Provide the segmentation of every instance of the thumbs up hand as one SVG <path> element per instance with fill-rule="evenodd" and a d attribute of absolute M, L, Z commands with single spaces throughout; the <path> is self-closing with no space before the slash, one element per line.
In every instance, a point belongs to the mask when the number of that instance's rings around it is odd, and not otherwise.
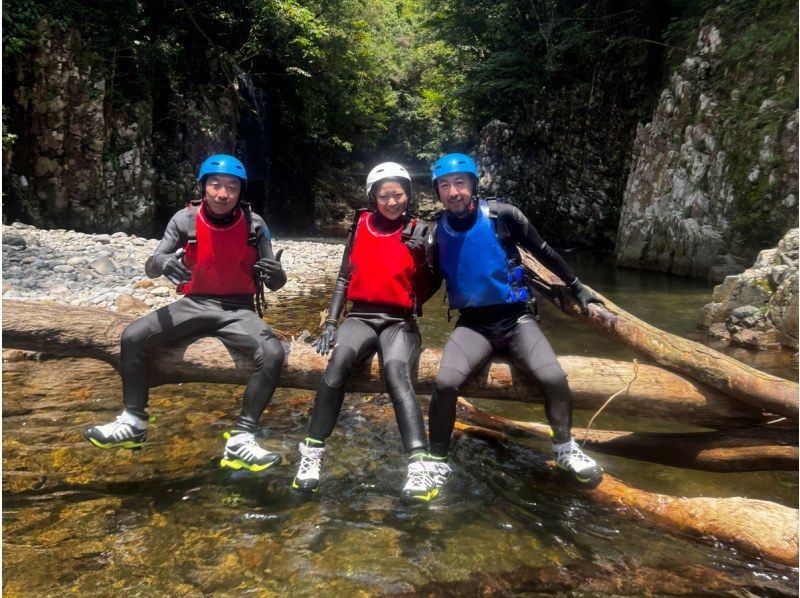
<path fill-rule="evenodd" d="M 264 282 L 265 286 L 274 291 L 279 289 L 285 285 L 286 281 L 286 276 L 281 263 L 281 257 L 284 249 L 279 249 L 273 258 L 261 258 L 253 266 L 255 272 Z"/>

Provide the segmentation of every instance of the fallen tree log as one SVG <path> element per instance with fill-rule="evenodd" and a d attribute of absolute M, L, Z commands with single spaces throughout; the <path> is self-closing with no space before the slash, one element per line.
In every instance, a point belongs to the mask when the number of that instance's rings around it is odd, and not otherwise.
<path fill-rule="evenodd" d="M 606 474 L 600 485 L 590 493 L 593 499 L 606 504 L 614 504 L 631 509 L 649 521 L 694 535 L 714 539 L 736 547 L 750 554 L 761 555 L 767 560 L 795 567 L 798 563 L 798 510 L 771 502 L 740 497 L 722 498 L 680 498 L 648 492 L 632 487 Z"/>
<path fill-rule="evenodd" d="M 566 289 L 565 283 L 523 250 L 523 260 L 533 274 L 531 281 L 541 293 L 566 313 L 582 320 L 604 334 L 620 342 L 657 363 L 693 378 L 749 404 L 770 412 L 798 419 L 798 384 L 760 371 L 699 343 L 663 331 L 635 317 L 595 291 L 606 305 L 590 304 L 589 314 L 583 314 Z"/>
<path fill-rule="evenodd" d="M 710 432 L 678 433 L 653 433 L 595 430 L 573 428 L 573 435 L 580 444 L 585 440 L 586 448 L 602 453 L 667 465 L 706 471 L 723 472 L 775 470 L 798 471 L 798 432 L 795 427 L 758 427 Z M 463 422 L 499 432 L 506 438 L 531 438 L 550 442 L 550 427 L 542 423 L 513 420 L 484 412 L 460 397 L 458 405 L 458 418 Z"/>
<path fill-rule="evenodd" d="M 123 328 L 133 319 L 110 311 L 50 303 L 7 300 L 3 305 L 3 342 L 5 347 L 37 351 L 67 356 L 96 358 L 119 368 L 119 341 Z M 608 409 L 614 413 L 647 418 L 653 418 L 715 428 L 748 425 L 766 421 L 761 410 L 740 403 L 705 385 L 699 384 L 655 366 L 639 365 L 637 377 L 627 394 L 618 398 Z M 217 339 L 206 338 L 198 340 L 190 339 L 159 351 L 154 355 L 150 385 L 183 382 L 245 383 L 253 367 L 251 360 L 242 354 L 229 352 Z M 612 394 L 625 387 L 634 376 L 633 364 L 604 359 L 569 356 L 558 360 L 568 375 L 577 409 L 597 409 Z M 463 395 L 484 398 L 507 399 L 526 402 L 543 402 L 540 389 L 518 370 L 503 360 L 495 360 L 474 376 L 462 389 Z M 292 342 L 286 345 L 287 356 L 280 382 L 281 386 L 315 390 L 327 362 L 305 343 Z M 421 353 L 415 387 L 421 394 L 430 394 L 440 360 L 440 350 L 427 349 Z M 385 387 L 379 376 L 378 360 L 374 359 L 370 366 L 358 369 L 348 382 L 348 390 L 356 392 L 382 392 Z"/>
<path fill-rule="evenodd" d="M 796 567 L 798 562 L 798 526 L 800 522 L 798 510 L 771 502 L 740 497 L 722 498 L 681 498 L 649 492 L 632 487 L 606 473 L 597 488 L 583 491 L 589 498 L 601 504 L 617 506 L 659 526 L 730 545 L 750 554 L 760 556 L 770 561 Z M 508 441 L 508 436 L 498 431 L 457 422 L 456 429 L 468 434 L 500 441 Z"/>
<path fill-rule="evenodd" d="M 198 485 L 208 480 L 209 470 L 215 468 L 224 443 L 220 433 L 229 428 L 238 413 L 235 399 L 221 400 L 217 392 L 155 394 L 150 404 L 158 419 L 151 425 L 147 443 L 142 451 L 100 451 L 81 438 L 82 429 L 118 414 L 119 404 L 110 402 L 101 385 L 109 383 L 108 373 L 100 363 L 91 364 L 68 368 L 61 376 L 68 378 L 58 387 L 45 387 L 40 395 L 12 391 L 4 398 L 3 463 L 3 497 L 10 502 L 17 496 L 46 496 L 56 492 L 77 490 L 101 493 L 124 487 L 126 492 L 155 484 L 174 485 L 197 479 Z M 688 531 L 701 536 L 714 535 L 717 539 L 773 561 L 797 565 L 797 511 L 771 503 L 741 499 L 677 499 L 633 489 L 607 476 L 604 482 L 587 496 L 598 504 L 624 508 L 619 513 L 641 517 L 666 530 Z M 313 399 L 308 393 L 286 393 L 272 403 L 263 421 L 267 433 L 261 444 L 288 457 L 296 455 L 297 438 L 302 438 Z M 394 435 L 396 426 L 390 400 L 384 395 L 348 399 L 348 407 L 358 415 L 350 421 L 368 420 L 360 430 Z M 295 470 L 290 466 L 279 466 L 268 476 L 283 487 L 290 483 Z M 485 468 L 482 461 L 455 465 L 476 474 Z M 549 467 L 542 467 L 542 483 L 560 483 Z M 353 445 L 352 435 L 344 434 L 336 442 Z M 547 455 L 530 448 L 544 466 Z M 402 484 L 398 467 L 398 484 L 391 492 L 397 492 Z M 96 387 L 87 383 L 95 378 L 101 381 Z M 398 446 L 397 457 L 403 459 Z"/>

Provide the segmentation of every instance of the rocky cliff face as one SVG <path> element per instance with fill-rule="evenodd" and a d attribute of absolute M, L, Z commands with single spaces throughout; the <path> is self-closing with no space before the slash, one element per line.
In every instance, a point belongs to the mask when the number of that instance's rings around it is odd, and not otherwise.
<path fill-rule="evenodd" d="M 624 184 L 624 174 L 628 169 L 636 123 L 647 117 L 652 108 L 652 78 L 660 55 L 651 48 L 639 45 L 612 61 L 598 61 L 595 79 L 579 98 L 554 91 L 547 100 L 537 100 L 527 107 L 527 115 L 515 124 L 492 120 L 481 132 L 477 155 L 482 174 L 480 185 L 484 194 L 500 196 L 523 210 L 550 242 L 558 246 L 613 248 Z"/>
<path fill-rule="evenodd" d="M 223 147 L 234 147 L 236 119 L 230 98 L 205 108 L 206 123 L 199 122 L 185 106 L 170 134 L 173 138 L 165 139 L 163 132 L 153 126 L 154 102 L 150 94 L 143 91 L 136 100 L 115 90 L 114 67 L 89 50 L 74 29 L 65 33 L 43 21 L 39 25 L 41 40 L 31 54 L 15 58 L 12 66 L 14 89 L 13 100 L 8 106 L 15 133 L 12 143 L 6 143 L 3 162 L 6 199 L 5 215 L 23 219 L 43 228 L 68 228 L 88 232 L 123 231 L 149 235 L 154 232 L 156 212 L 161 205 L 168 211 L 179 208 L 194 192 L 195 166 L 202 157 Z"/>
<path fill-rule="evenodd" d="M 152 164 L 151 107 L 147 99 L 110 111 L 108 103 L 108 81 L 98 60 L 84 50 L 79 36 L 74 31 L 64 34 L 42 22 L 42 41 L 27 63 L 20 61 L 16 66 L 17 86 L 14 97 L 25 122 L 7 160 L 12 191 L 22 209 L 39 225 L 101 230 L 116 226 L 124 230 L 146 230 L 152 225 L 154 170 Z"/>
<path fill-rule="evenodd" d="M 791 229 L 775 248 L 761 251 L 753 266 L 739 275 L 726 277 L 723 283 L 715 288 L 711 303 L 704 306 L 701 312 L 700 327 L 708 329 L 711 336 L 731 341 L 737 344 L 754 348 L 774 348 L 782 345 L 794 348 L 798 346 L 798 229 Z"/>
<path fill-rule="evenodd" d="M 723 55 L 724 45 L 734 43 L 712 24 L 700 29 L 696 53 L 687 57 L 671 76 L 668 85 L 662 92 L 651 122 L 638 126 L 630 173 L 627 180 L 617 235 L 616 260 L 622 266 L 641 267 L 721 281 L 726 275 L 740 272 L 766 242 L 775 243 L 789 227 L 797 225 L 798 167 L 798 113 L 795 105 L 766 98 L 753 107 L 753 94 L 745 97 Z M 788 86 L 797 85 L 781 75 L 769 85 L 769 91 L 779 96 Z M 737 77 L 746 78 L 746 67 Z M 796 72 L 796 52 L 793 58 Z"/>

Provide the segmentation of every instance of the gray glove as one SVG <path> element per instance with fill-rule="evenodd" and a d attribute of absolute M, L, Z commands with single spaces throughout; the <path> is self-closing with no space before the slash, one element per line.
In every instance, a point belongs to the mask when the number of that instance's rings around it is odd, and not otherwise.
<path fill-rule="evenodd" d="M 183 263 L 181 259 L 185 252 L 182 248 L 173 254 L 166 254 L 160 266 L 162 275 L 166 277 L 171 282 L 176 285 L 181 285 L 187 283 L 191 280 L 191 272 Z"/>
<path fill-rule="evenodd" d="M 323 356 L 327 354 L 331 348 L 333 346 L 338 327 L 337 323 L 327 322 L 319 339 L 312 344 L 318 353 Z"/>

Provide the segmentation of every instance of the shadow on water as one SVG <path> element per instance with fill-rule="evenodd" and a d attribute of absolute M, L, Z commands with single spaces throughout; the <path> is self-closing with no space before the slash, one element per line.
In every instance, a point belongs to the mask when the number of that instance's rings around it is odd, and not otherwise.
<path fill-rule="evenodd" d="M 4 364 L 3 507 L 3 589 L 7 596 L 109 595 L 146 596 L 401 595 L 405 596 L 534 595 L 797 595 L 798 570 L 768 564 L 727 547 L 668 533 L 588 500 L 552 479 L 545 461 L 545 443 L 497 444 L 463 435 L 455 439 L 452 460 L 456 472 L 444 497 L 430 504 L 405 504 L 399 497 L 406 468 L 389 400 L 384 396 L 348 395 L 326 457 L 320 491 L 310 497 L 289 489 L 298 461 L 296 444 L 304 437 L 313 393 L 280 389 L 263 420 L 261 444 L 284 455 L 285 463 L 258 477 L 232 476 L 217 467 L 224 440 L 220 435 L 234 420 L 242 387 L 198 384 L 169 385 L 152 390 L 151 411 L 156 417 L 145 449 L 136 453 L 97 450 L 81 439 L 83 426 L 111 419 L 119 410 L 120 382 L 112 368 L 87 359 Z M 708 474 L 600 456 L 608 472 L 640 488 L 686 496 L 750 496 L 797 506 L 797 473 Z M 681 334 L 691 334 L 690 321 L 711 292 L 708 287 L 685 281 L 625 272 L 601 276 L 602 266 L 569 259 L 588 283 L 643 319 Z M 557 352 L 627 358 L 618 348 L 554 312 L 542 319 Z M 314 326 L 327 297 L 306 296 L 275 302 L 273 322 L 291 335 Z M 433 300 L 422 323 L 426 344 L 441 346 L 451 326 Z M 483 400 L 481 406 L 515 417 L 543 421 L 542 406 Z M 610 417 L 602 426 L 624 429 L 626 421 Z M 578 412 L 577 426 L 592 415 Z"/>

